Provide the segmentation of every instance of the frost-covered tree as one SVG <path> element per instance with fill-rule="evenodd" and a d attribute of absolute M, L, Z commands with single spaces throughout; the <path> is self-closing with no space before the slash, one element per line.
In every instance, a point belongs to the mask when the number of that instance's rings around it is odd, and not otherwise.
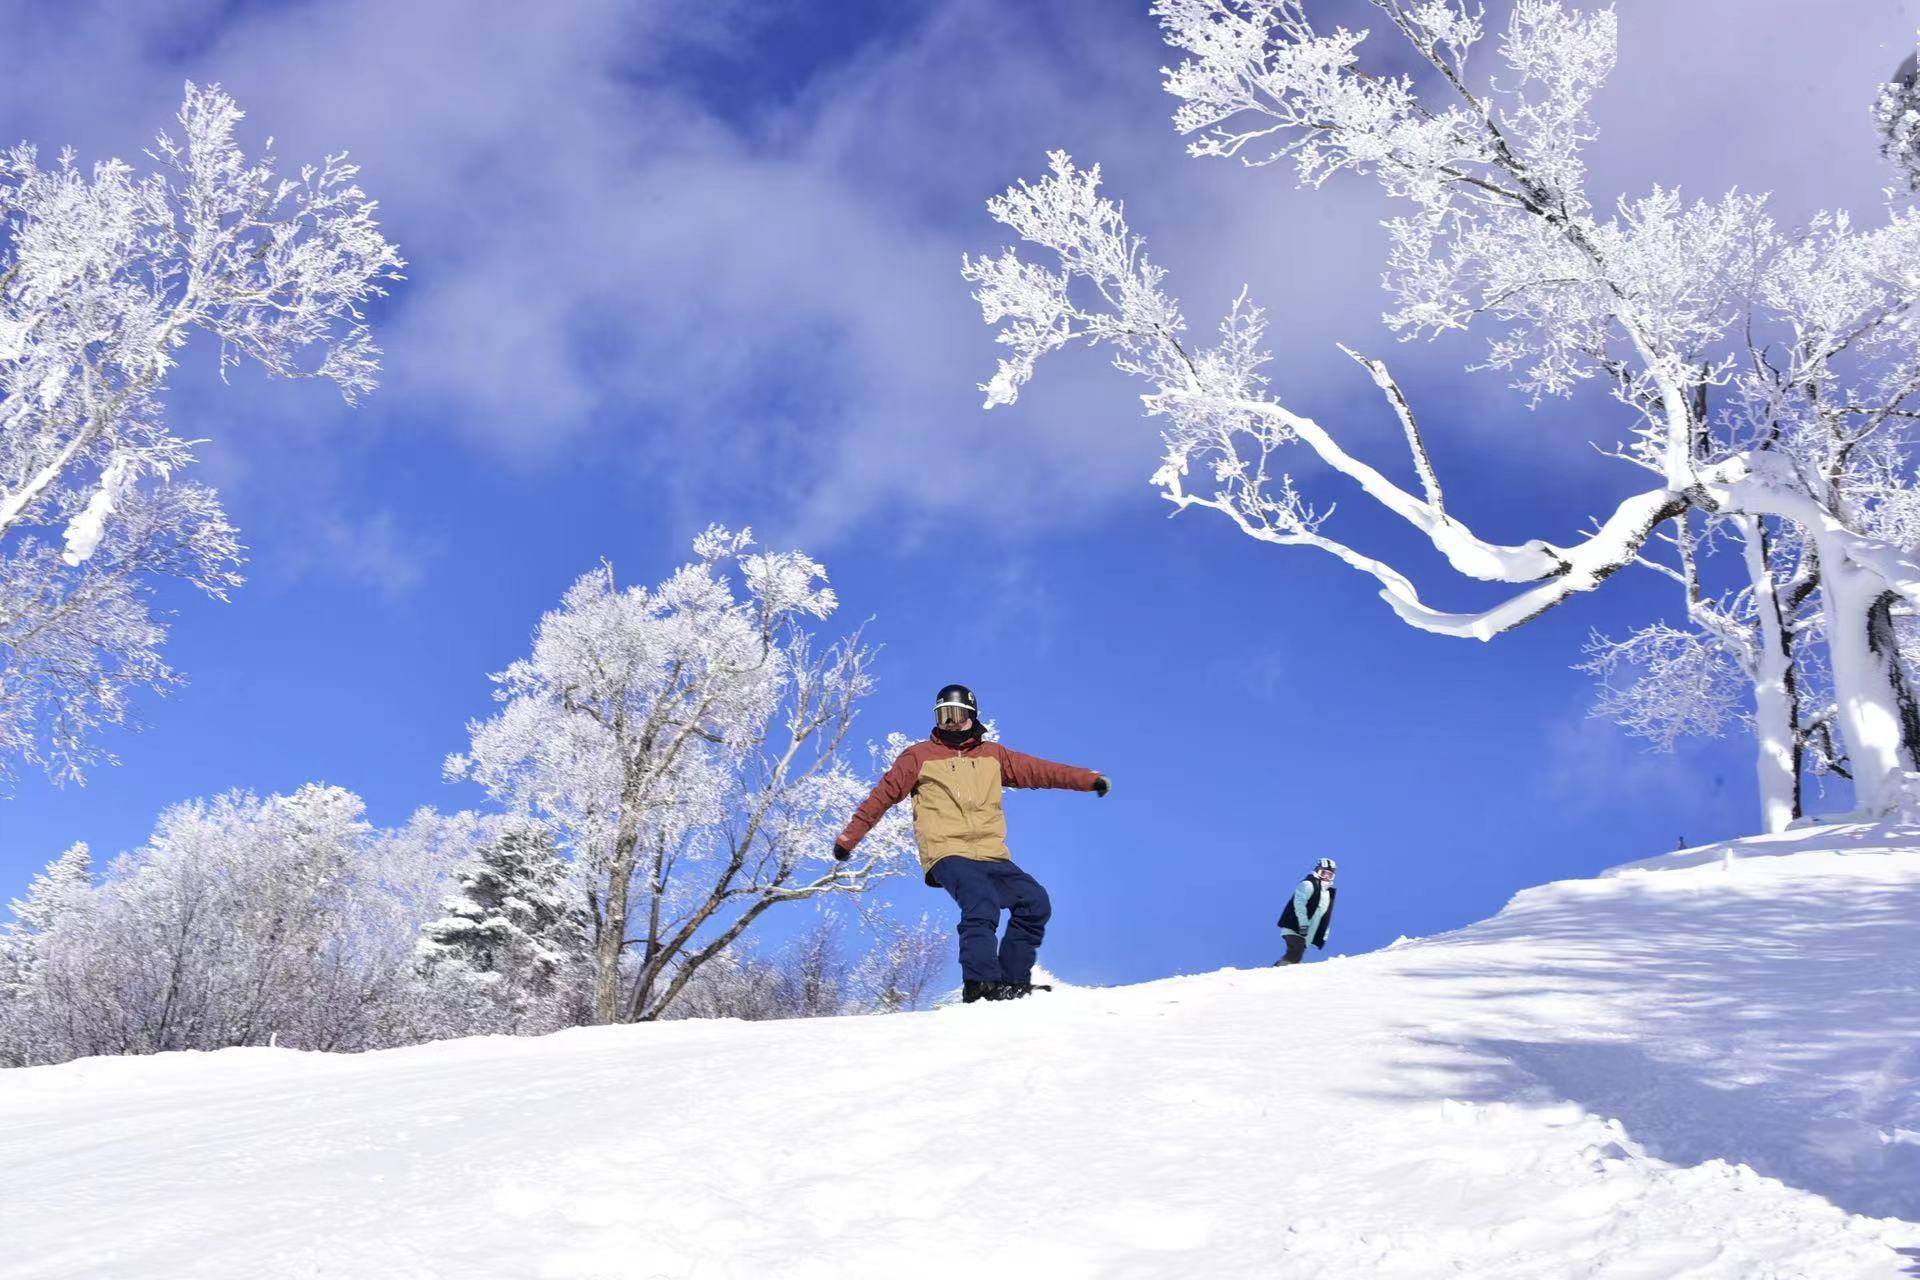
<path fill-rule="evenodd" d="M 501 1029 L 496 1025 L 478 1026 L 462 1017 L 465 1001 L 448 1008 L 444 988 L 420 981 L 416 950 L 422 925 L 440 911 L 454 870 L 466 863 L 496 827 L 496 821 L 465 811 L 447 814 L 422 806 L 401 827 L 375 831 L 356 851 L 333 946 L 345 971 L 363 974 L 357 988 L 367 1004 L 346 1048 L 380 1047 Z"/>
<path fill-rule="evenodd" d="M 1638 562 L 1668 577 L 1682 588 L 1684 627 L 1657 620 L 1616 637 L 1592 634 L 1579 667 L 1595 677 L 1600 689 L 1593 714 L 1611 720 L 1658 751 L 1671 752 L 1684 736 L 1719 737 L 1735 728 L 1754 733 L 1763 829 L 1781 831 L 1804 813 L 1808 773 L 1851 777 L 1843 754 L 1836 749 L 1832 728 L 1835 712 L 1821 635 L 1822 615 L 1817 606 L 1818 561 L 1792 529 L 1767 521 L 1756 530 L 1743 519 L 1705 521 L 1706 536 L 1696 536 L 1691 518 L 1681 518 L 1656 539 L 1674 550 L 1665 558 L 1643 555 Z M 1719 549 L 1738 557 L 1742 584 L 1711 593 L 1705 588 L 1703 568 Z M 1903 648 L 1901 670 L 1910 668 L 1917 649 Z"/>
<path fill-rule="evenodd" d="M 240 791 L 167 809 L 147 843 L 96 877 L 86 845 L 74 845 L 35 878 L 0 931 L 0 1066 L 43 1064 L 80 1057 L 270 1044 L 303 1049 L 354 1051 L 473 1034 L 538 1034 L 589 1020 L 590 940 L 580 868 L 562 859 L 546 833 L 522 820 L 419 811 L 397 830 L 372 827 L 357 796 L 316 784 L 265 800 Z M 862 913 L 871 949 L 850 961 L 839 916 L 828 913 L 772 956 L 758 953 L 748 937 L 716 949 L 704 937 L 681 949 L 659 980 L 676 994 L 647 1011 L 653 1017 L 797 1018 L 922 1006 L 948 949 L 926 920 L 910 931 L 873 912 Z"/>
<path fill-rule="evenodd" d="M 1100 174 L 1054 152 L 1049 175 L 989 201 L 991 215 L 1049 256 L 1044 264 L 1006 253 L 963 262 L 964 275 L 1009 353 L 985 388 L 989 407 L 1013 402 L 1042 356 L 1077 340 L 1111 346 L 1118 368 L 1147 382 L 1146 409 L 1164 421 L 1165 456 L 1153 480 L 1176 509 L 1210 509 L 1264 543 L 1317 548 L 1373 579 L 1403 622 L 1441 635 L 1487 639 L 1523 624 L 1641 559 L 1656 531 L 1697 511 L 1748 538 L 1761 628 L 1782 619 L 1766 541 L 1770 526 L 1789 528 L 1814 563 L 1835 699 L 1834 720 L 1863 810 L 1880 815 L 1909 806 L 1920 732 L 1889 630 L 1892 601 L 1920 602 L 1920 554 L 1874 531 L 1879 507 L 1899 501 L 1920 375 L 1920 215 L 1897 209 L 1872 230 L 1830 214 L 1799 235 L 1776 229 L 1763 195 L 1689 201 L 1663 187 L 1604 210 L 1587 195 L 1584 151 L 1596 133 L 1589 107 L 1615 62 L 1614 12 L 1580 12 L 1554 0 L 1516 0 L 1489 69 L 1480 67 L 1481 11 L 1449 0 L 1373 0 L 1387 34 L 1412 56 L 1420 74 L 1389 74 L 1361 57 L 1368 31 L 1317 29 L 1303 0 L 1157 0 L 1152 9 L 1183 60 L 1164 75 L 1192 154 L 1261 166 L 1287 161 L 1309 186 L 1349 173 L 1373 177 L 1407 212 L 1388 221 L 1388 326 L 1408 338 L 1492 326 L 1485 368 L 1506 372 L 1531 404 L 1600 379 L 1627 415 L 1616 435 L 1593 440 L 1653 481 L 1609 512 L 1567 512 L 1593 531 L 1572 541 L 1500 545 L 1479 537 L 1447 501 L 1411 401 L 1382 361 L 1350 353 L 1383 392 L 1407 439 L 1413 490 L 1347 451 L 1337 430 L 1296 412 L 1267 384 L 1264 313 L 1241 296 L 1208 346 L 1190 341 L 1182 311 L 1117 203 L 1099 193 Z M 1330 506 L 1295 486 L 1285 459 L 1304 450 L 1426 538 L 1459 574 L 1515 588 L 1487 609 L 1453 613 L 1428 605 L 1408 574 L 1334 535 Z M 1781 646 L 1764 642 L 1755 675 L 1764 792 L 1778 784 L 1792 729 Z"/>
<path fill-rule="evenodd" d="M 40 965 L 41 952 L 61 924 L 84 916 L 93 903 L 92 862 L 89 844 L 77 841 L 32 879 L 24 896 L 9 903 L 12 919 L 0 937 L 0 982 L 12 987 L 31 982 Z"/>
<path fill-rule="evenodd" d="M 889 1013 L 925 1007 L 938 976 L 950 962 L 951 934 L 923 919 L 909 928 L 876 914 L 863 911 L 862 932 L 867 936 L 867 950 L 855 960 L 847 957 L 846 928 L 838 916 L 829 913 L 771 957 L 758 953 L 749 941 L 729 949 L 701 968 L 663 1016 L 670 1018 L 733 1018 L 751 1020 L 822 1017 L 858 1012 Z"/>
<path fill-rule="evenodd" d="M 13 1064 L 58 1061 L 73 1057 L 276 1043 L 309 1049 L 362 1049 L 447 1033 L 415 979 L 413 943 L 450 867 L 471 851 L 476 824 L 470 815 L 418 815 L 398 832 L 372 828 L 357 797 L 338 788 L 315 785 L 264 799 L 240 792 L 172 807 L 162 814 L 147 845 L 114 861 L 100 886 L 85 891 L 84 869 L 70 850 L 16 907 L 8 939 L 9 969 L 25 937 L 34 963 L 10 1000 L 5 1059 Z"/>
<path fill-rule="evenodd" d="M 434 978 L 465 984 L 504 1015 L 509 1030 L 548 1029 L 569 1023 L 575 975 L 583 969 L 589 935 L 583 904 L 569 878 L 569 869 L 548 833 L 536 823 L 509 821 L 454 874 L 454 892 L 441 903 L 444 914 L 424 925 L 417 950 L 423 967 Z"/>
<path fill-rule="evenodd" d="M 924 914 L 911 927 L 891 921 L 878 922 L 876 942 L 854 968 L 850 980 L 857 999 L 874 1012 L 895 1012 L 924 1008 L 949 965 L 952 948 L 952 931 L 938 927 Z"/>
<path fill-rule="evenodd" d="M 745 1021 L 769 1021 L 786 1017 L 782 1004 L 782 978 L 777 961 L 761 954 L 749 938 L 714 955 L 690 976 L 677 998 L 658 1015 L 664 1020 L 680 1020 L 730 1018 Z"/>
<path fill-rule="evenodd" d="M 541 820 L 568 852 L 586 888 L 594 931 L 592 1018 L 598 1023 L 659 1018 L 704 965 L 735 942 L 764 912 L 783 903 L 863 890 L 901 864 L 908 840 L 897 825 L 848 867 L 830 861 L 831 837 L 869 785 L 840 755 L 857 703 L 870 690 L 869 653 L 856 634 L 822 647 L 808 627 L 838 607 L 821 566 L 803 554 L 755 552 L 750 534 L 715 527 L 695 539 L 695 559 L 656 586 L 619 586 L 609 565 L 584 575 L 537 627 L 532 654 L 495 676 L 500 713 L 470 726 L 471 750 L 448 760 L 449 775 L 474 778 L 510 812 Z"/>
<path fill-rule="evenodd" d="M 1890 81 L 1882 86 L 1874 104 L 1873 117 L 1882 137 L 1882 153 L 1900 175 L 1909 194 L 1920 194 L 1920 54 L 1910 53 Z"/>
<path fill-rule="evenodd" d="M 63 1011 L 72 1008 L 69 996 L 77 958 L 87 954 L 96 922 L 91 853 L 86 843 L 78 842 L 68 848 L 31 881 L 24 896 L 9 903 L 12 918 L 0 935 L 0 1064 L 28 1061 L 32 1045 L 48 1036 L 65 1034 Z"/>
<path fill-rule="evenodd" d="M 174 807 L 162 815 L 150 842 L 115 866 L 115 918 L 109 945 L 124 958 L 114 993 L 121 1053 L 256 1044 L 278 1039 L 300 1047 L 333 1048 L 352 1042 L 352 1032 L 333 1018 L 341 994 L 349 1007 L 370 1004 L 362 980 L 380 983 L 385 977 L 360 973 L 343 927 L 354 907 L 356 861 L 376 837 L 358 798 L 336 787 L 307 786 L 289 796 L 258 797 L 238 792 Z"/>
<path fill-rule="evenodd" d="M 161 579 L 181 579 L 220 599 L 237 583 L 242 548 L 213 491 L 181 478 L 195 452 L 166 422 L 162 400 L 180 349 L 196 331 L 216 342 L 222 369 L 250 360 L 274 376 L 328 378 L 350 403 L 372 388 L 379 357 L 361 311 L 402 266 L 343 154 L 282 177 L 271 154 L 248 160 L 234 137 L 243 114 L 221 89 L 188 84 L 175 135 L 160 134 L 145 174 L 116 159 L 84 169 L 69 151 L 44 168 L 34 147 L 23 144 L 0 153 L 0 779 L 21 761 L 73 780 L 104 757 L 97 731 L 127 720 L 134 692 L 175 683 L 161 650 L 166 630 L 149 609 L 148 590 Z"/>
<path fill-rule="evenodd" d="M 845 1012 L 851 997 L 852 968 L 845 957 L 843 929 L 836 917 L 826 915 L 815 927 L 789 944 L 778 967 L 777 1002 L 783 1017 L 830 1017 Z"/>

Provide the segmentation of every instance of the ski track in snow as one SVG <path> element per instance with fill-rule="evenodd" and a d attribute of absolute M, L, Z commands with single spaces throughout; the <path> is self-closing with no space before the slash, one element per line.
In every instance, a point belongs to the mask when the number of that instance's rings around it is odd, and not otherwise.
<path fill-rule="evenodd" d="M 1920 830 L 1834 829 L 1681 855 L 1523 892 L 1496 918 L 1448 935 L 1290 970 L 1234 971 L 914 1015 L 753 1024 L 698 1022 L 571 1031 L 539 1040 L 477 1039 L 337 1058 L 268 1048 L 99 1060 L 0 1073 L 0 1277 L 393 1278 L 930 1277 L 1008 1273 L 1047 1277 L 1816 1277 L 1920 1277 Z"/>

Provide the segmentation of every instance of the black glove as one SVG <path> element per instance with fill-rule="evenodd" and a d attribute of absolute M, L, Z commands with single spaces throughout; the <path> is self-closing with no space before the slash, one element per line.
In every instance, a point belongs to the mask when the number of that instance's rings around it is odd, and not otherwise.
<path fill-rule="evenodd" d="M 1111 786 L 1109 779 L 1104 775 L 1098 775 L 1091 790 L 1099 797 L 1104 797 L 1109 793 Z"/>
<path fill-rule="evenodd" d="M 833 847 L 833 857 L 835 861 L 844 862 L 849 860 L 853 857 L 852 850 L 845 848 L 836 842 Z"/>

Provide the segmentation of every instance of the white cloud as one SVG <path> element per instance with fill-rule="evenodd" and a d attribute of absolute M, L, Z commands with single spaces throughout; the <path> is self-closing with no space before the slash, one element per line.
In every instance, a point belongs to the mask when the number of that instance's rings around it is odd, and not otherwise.
<path fill-rule="evenodd" d="M 429 561 L 438 554 L 439 548 L 410 536 L 389 512 L 380 512 L 357 519 L 335 514 L 319 522 L 316 554 L 326 560 L 335 575 L 367 585 L 389 600 L 397 600 L 413 592 L 424 580 Z"/>
<path fill-rule="evenodd" d="M 1524 409 L 1489 380 L 1459 377 L 1476 346 L 1395 347 L 1378 327 L 1379 206 L 1360 182 L 1300 193 L 1285 172 L 1186 160 L 1155 70 L 1166 58 L 1140 1 L 941 0 L 918 25 L 817 78 L 793 101 L 742 105 L 724 85 L 689 86 L 686 53 L 746 42 L 764 5 L 461 5 L 385 0 L 243 8 L 185 1 L 135 10 L 98 6 L 51 21 L 28 4 L 5 14 L 16 45 L 0 111 L 41 139 L 131 149 L 176 100 L 183 77 L 223 80 L 291 158 L 350 145 L 412 265 L 402 293 L 383 318 L 389 386 L 367 413 L 407 431 L 434 421 L 503 456 L 536 464 L 567 448 L 618 449 L 657 500 L 741 507 L 796 536 L 828 536 L 875 509 L 939 514 L 961 506 L 1002 522 L 1068 522 L 1117 499 L 1141 500 L 1156 443 L 1128 387 L 1093 358 L 1058 358 L 1016 410 L 982 415 L 974 385 L 990 372 L 995 351 L 956 273 L 959 252 L 1002 242 L 980 207 L 985 196 L 1038 169 L 1051 145 L 1101 162 L 1201 327 L 1247 282 L 1275 316 L 1277 388 L 1297 405 L 1375 435 L 1392 461 L 1393 424 L 1364 379 L 1331 346 L 1336 336 L 1391 359 L 1428 405 L 1472 406 L 1474 422 L 1508 424 Z M 1904 34 L 1868 0 L 1815 8 L 1783 0 L 1622 1 L 1622 66 L 1602 103 L 1596 178 L 1632 188 L 1679 177 L 1698 189 L 1782 186 L 1786 204 L 1870 203 L 1880 181 L 1865 113 L 1870 84 Z M 1525 423 L 1526 446 L 1576 466 L 1593 415 L 1552 407 Z M 1343 2 L 1334 13 L 1370 22 L 1368 6 Z"/>

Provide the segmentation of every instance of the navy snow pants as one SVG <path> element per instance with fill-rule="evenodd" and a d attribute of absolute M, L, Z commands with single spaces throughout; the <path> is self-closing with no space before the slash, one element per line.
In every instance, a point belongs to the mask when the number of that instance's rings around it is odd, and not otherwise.
<path fill-rule="evenodd" d="M 975 981 L 1030 983 L 1036 953 L 1052 910 L 1046 889 L 1011 861 L 972 859 L 950 855 L 933 864 L 929 876 L 955 900 L 962 913 L 957 929 L 963 979 Z M 1004 935 L 995 945 L 1001 910 L 1011 912 Z"/>

